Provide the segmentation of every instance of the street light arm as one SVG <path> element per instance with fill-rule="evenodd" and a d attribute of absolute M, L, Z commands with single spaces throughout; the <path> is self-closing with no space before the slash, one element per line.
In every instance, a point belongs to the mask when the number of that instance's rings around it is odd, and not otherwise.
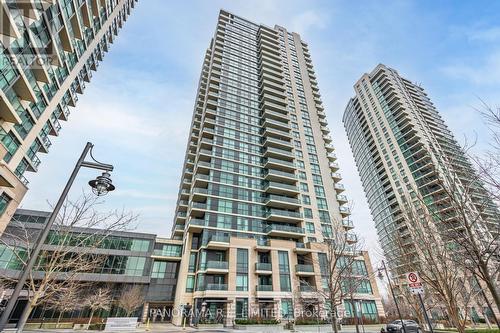
<path fill-rule="evenodd" d="M 81 167 L 84 167 L 94 169 L 102 170 L 110 172 L 113 171 L 114 167 L 113 165 L 101 163 L 97 162 L 97 163 L 85 161 L 84 160 L 81 164 Z"/>
<path fill-rule="evenodd" d="M 107 171 L 113 171 L 113 166 L 112 165 L 101 163 L 94 159 L 92 155 L 92 149 L 94 145 L 88 141 L 80 156 L 49 218 L 40 233 L 37 239 L 34 247 L 31 251 L 28 261 L 23 269 L 21 274 L 2 314 L 0 317 L 0 332 L 4 329 L 14 308 L 16 303 L 29 275 L 35 264 L 42 247 L 61 208 L 81 167 L 96 169 Z M 85 159 L 89 151 L 94 162 L 86 162 Z M 114 189 L 114 186 L 109 182 L 110 191 Z"/>

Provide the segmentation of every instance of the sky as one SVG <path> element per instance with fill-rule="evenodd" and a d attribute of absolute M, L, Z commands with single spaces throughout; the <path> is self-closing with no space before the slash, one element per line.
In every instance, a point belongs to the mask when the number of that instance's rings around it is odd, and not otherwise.
<path fill-rule="evenodd" d="M 27 174 L 30 190 L 21 204 L 23 208 L 46 210 L 56 201 L 87 140 L 95 144 L 94 157 L 103 162 L 114 164 L 115 170 L 112 175 L 117 190 L 106 196 L 102 209 L 126 209 L 141 215 L 135 230 L 165 236 L 170 236 L 181 173 L 199 76 L 205 51 L 214 33 L 218 13 L 221 8 L 256 22 L 271 26 L 277 24 L 299 33 L 309 46 L 347 194 L 353 202 L 353 218 L 356 228 L 375 260 L 381 255 L 373 223 L 341 119 L 348 100 L 354 95 L 353 86 L 363 73 L 369 72 L 380 62 L 398 70 L 403 76 L 423 86 L 459 142 L 476 141 L 475 149 L 479 154 L 487 148 L 488 132 L 477 111 L 483 101 L 493 106 L 500 106 L 500 1 L 299 1 L 294 0 L 236 1 L 202 1 L 140 0 L 85 90 L 58 137 L 51 138 L 53 143 L 49 154 L 39 154 L 42 162 L 37 173 Z M 93 170 L 81 170 L 69 197 L 76 199 L 98 173 Z"/>

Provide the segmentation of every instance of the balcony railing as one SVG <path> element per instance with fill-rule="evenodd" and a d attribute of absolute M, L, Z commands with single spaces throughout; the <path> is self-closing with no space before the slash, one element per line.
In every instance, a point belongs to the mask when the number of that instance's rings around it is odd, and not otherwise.
<path fill-rule="evenodd" d="M 304 229 L 300 227 L 290 226 L 284 225 L 274 224 L 267 226 L 264 230 L 264 232 L 268 233 L 272 231 L 281 231 L 295 233 L 303 234 L 305 233 Z"/>
<path fill-rule="evenodd" d="M 311 286 L 307 285 L 300 285 L 300 291 L 303 292 L 313 292 L 314 290 L 315 289 Z"/>
<path fill-rule="evenodd" d="M 270 263 L 256 263 L 255 266 L 255 270 L 260 271 L 272 271 L 272 264 Z"/>
<path fill-rule="evenodd" d="M 273 286 L 271 285 L 257 285 L 256 288 L 257 291 L 273 291 Z"/>
<path fill-rule="evenodd" d="M 228 290 L 228 285 L 226 284 L 210 284 L 210 283 L 206 285 L 205 290 L 222 291 Z"/>
<path fill-rule="evenodd" d="M 272 215 L 276 215 L 288 217 L 297 218 L 301 218 L 303 217 L 301 213 L 300 212 L 296 212 L 284 210 L 276 209 L 270 209 L 264 213 L 266 219 Z"/>
<path fill-rule="evenodd" d="M 222 261 L 207 261 L 206 266 L 207 269 L 221 269 L 223 270 L 228 269 L 228 262 Z"/>
<path fill-rule="evenodd" d="M 209 238 L 209 242 L 211 241 L 215 242 L 228 243 L 230 242 L 230 236 L 228 235 L 220 235 L 214 234 L 216 235 L 211 235 Z"/>
<path fill-rule="evenodd" d="M 279 159 L 269 157 L 265 159 L 265 163 L 273 163 L 277 164 L 284 165 L 294 168 L 295 166 L 294 162 L 291 162 Z"/>
<path fill-rule="evenodd" d="M 313 265 L 307 264 L 297 264 L 295 267 L 296 272 L 301 272 L 312 273 L 314 272 L 314 268 Z"/>
<path fill-rule="evenodd" d="M 257 245 L 260 246 L 266 246 L 266 247 L 270 246 L 270 241 L 267 239 L 257 239 Z"/>
<path fill-rule="evenodd" d="M 298 191 L 298 190 L 297 186 L 293 185 L 285 184 L 271 181 L 267 181 L 269 182 L 266 182 L 266 187 L 275 187 L 294 191 Z"/>
<path fill-rule="evenodd" d="M 353 222 L 352 220 L 347 219 L 343 219 L 342 221 L 342 225 L 345 227 L 352 227 L 350 228 L 354 227 Z"/>
<path fill-rule="evenodd" d="M 269 175 L 281 176 L 295 179 L 297 178 L 295 174 L 293 173 L 276 170 L 272 169 L 268 169 L 265 173 L 264 175 L 266 176 Z"/>
<path fill-rule="evenodd" d="M 275 195 L 271 194 L 266 197 L 265 200 L 266 203 L 273 200 L 276 201 L 286 202 L 296 204 L 300 204 L 300 200 L 296 198 L 287 197 L 285 196 Z"/>

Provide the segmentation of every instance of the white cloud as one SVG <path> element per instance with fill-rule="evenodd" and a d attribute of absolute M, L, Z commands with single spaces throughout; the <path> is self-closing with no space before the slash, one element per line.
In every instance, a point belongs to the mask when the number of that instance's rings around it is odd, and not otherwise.
<path fill-rule="evenodd" d="M 308 30 L 313 29 L 324 29 L 326 26 L 328 21 L 326 16 L 314 10 L 308 10 L 293 17 L 292 16 L 290 28 L 288 27 L 292 31 L 296 32 L 304 36 L 307 34 Z"/>
<path fill-rule="evenodd" d="M 500 40 L 500 26 L 495 26 L 497 27 L 491 27 L 480 29 L 481 28 L 476 28 L 468 31 L 467 33 L 469 40 L 474 41 L 492 42 Z"/>
<path fill-rule="evenodd" d="M 500 50 L 496 50 L 482 58 L 474 58 L 473 63 L 456 63 L 445 66 L 441 69 L 443 73 L 455 79 L 460 79 L 469 81 L 477 85 L 498 84 L 500 83 Z"/>

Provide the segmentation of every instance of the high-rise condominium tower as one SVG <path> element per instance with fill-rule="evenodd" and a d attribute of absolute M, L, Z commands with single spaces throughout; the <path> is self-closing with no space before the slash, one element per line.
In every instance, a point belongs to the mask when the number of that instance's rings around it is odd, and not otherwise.
<path fill-rule="evenodd" d="M 441 233 L 449 230 L 447 226 L 453 226 L 454 212 L 449 200 L 451 191 L 460 191 L 457 196 L 467 199 L 468 210 L 474 214 L 475 224 L 481 231 L 481 238 L 489 237 L 488 233 L 498 229 L 498 211 L 477 178 L 473 168 L 427 95 L 421 87 L 400 76 L 395 70 L 379 64 L 370 74 L 366 74 L 354 85 L 356 96 L 350 100 L 344 114 L 344 123 L 375 223 L 380 242 L 386 255 L 390 259 L 391 267 L 397 274 L 401 274 L 404 265 L 392 240 L 396 237 L 412 244 L 407 221 L 409 208 L 406 203 L 411 203 L 417 210 L 425 205 L 431 211 L 436 222 L 436 229 Z"/>
<path fill-rule="evenodd" d="M 176 306 L 189 303 L 201 311 L 208 310 L 216 321 L 217 310 L 224 311 L 224 321 L 254 315 L 292 318 L 293 310 L 303 306 L 297 300 L 308 296 L 311 287 L 322 287 L 320 267 L 316 264 L 324 239 L 331 238 L 337 224 L 348 230 L 353 228 L 337 162 L 307 44 L 298 35 L 278 26 L 271 28 L 253 23 L 225 11 L 220 11 L 215 34 L 205 55 L 191 128 L 172 233 L 172 238 L 185 240 L 176 296 Z M 375 319 L 384 315 L 368 257 L 365 252 L 357 261 L 364 283 L 355 297 L 365 316 Z M 346 316 L 352 316 L 350 301 L 346 299 Z M 311 301 L 308 306 L 317 309 L 325 306 Z"/>
<path fill-rule="evenodd" d="M 60 120 L 67 120 L 70 112 L 67 106 L 74 106 L 78 99 L 77 93 L 82 93 L 85 87 L 85 82 L 89 82 L 99 63 L 133 8 L 136 0 L 11 0 L 0 2 L 0 44 L 1 48 L 0 65 L 0 235 L 28 189 L 28 182 L 24 175 L 26 171 L 36 172 L 40 162 L 37 153 L 47 153 L 51 145 L 50 136 L 57 136 L 61 128 Z"/>

